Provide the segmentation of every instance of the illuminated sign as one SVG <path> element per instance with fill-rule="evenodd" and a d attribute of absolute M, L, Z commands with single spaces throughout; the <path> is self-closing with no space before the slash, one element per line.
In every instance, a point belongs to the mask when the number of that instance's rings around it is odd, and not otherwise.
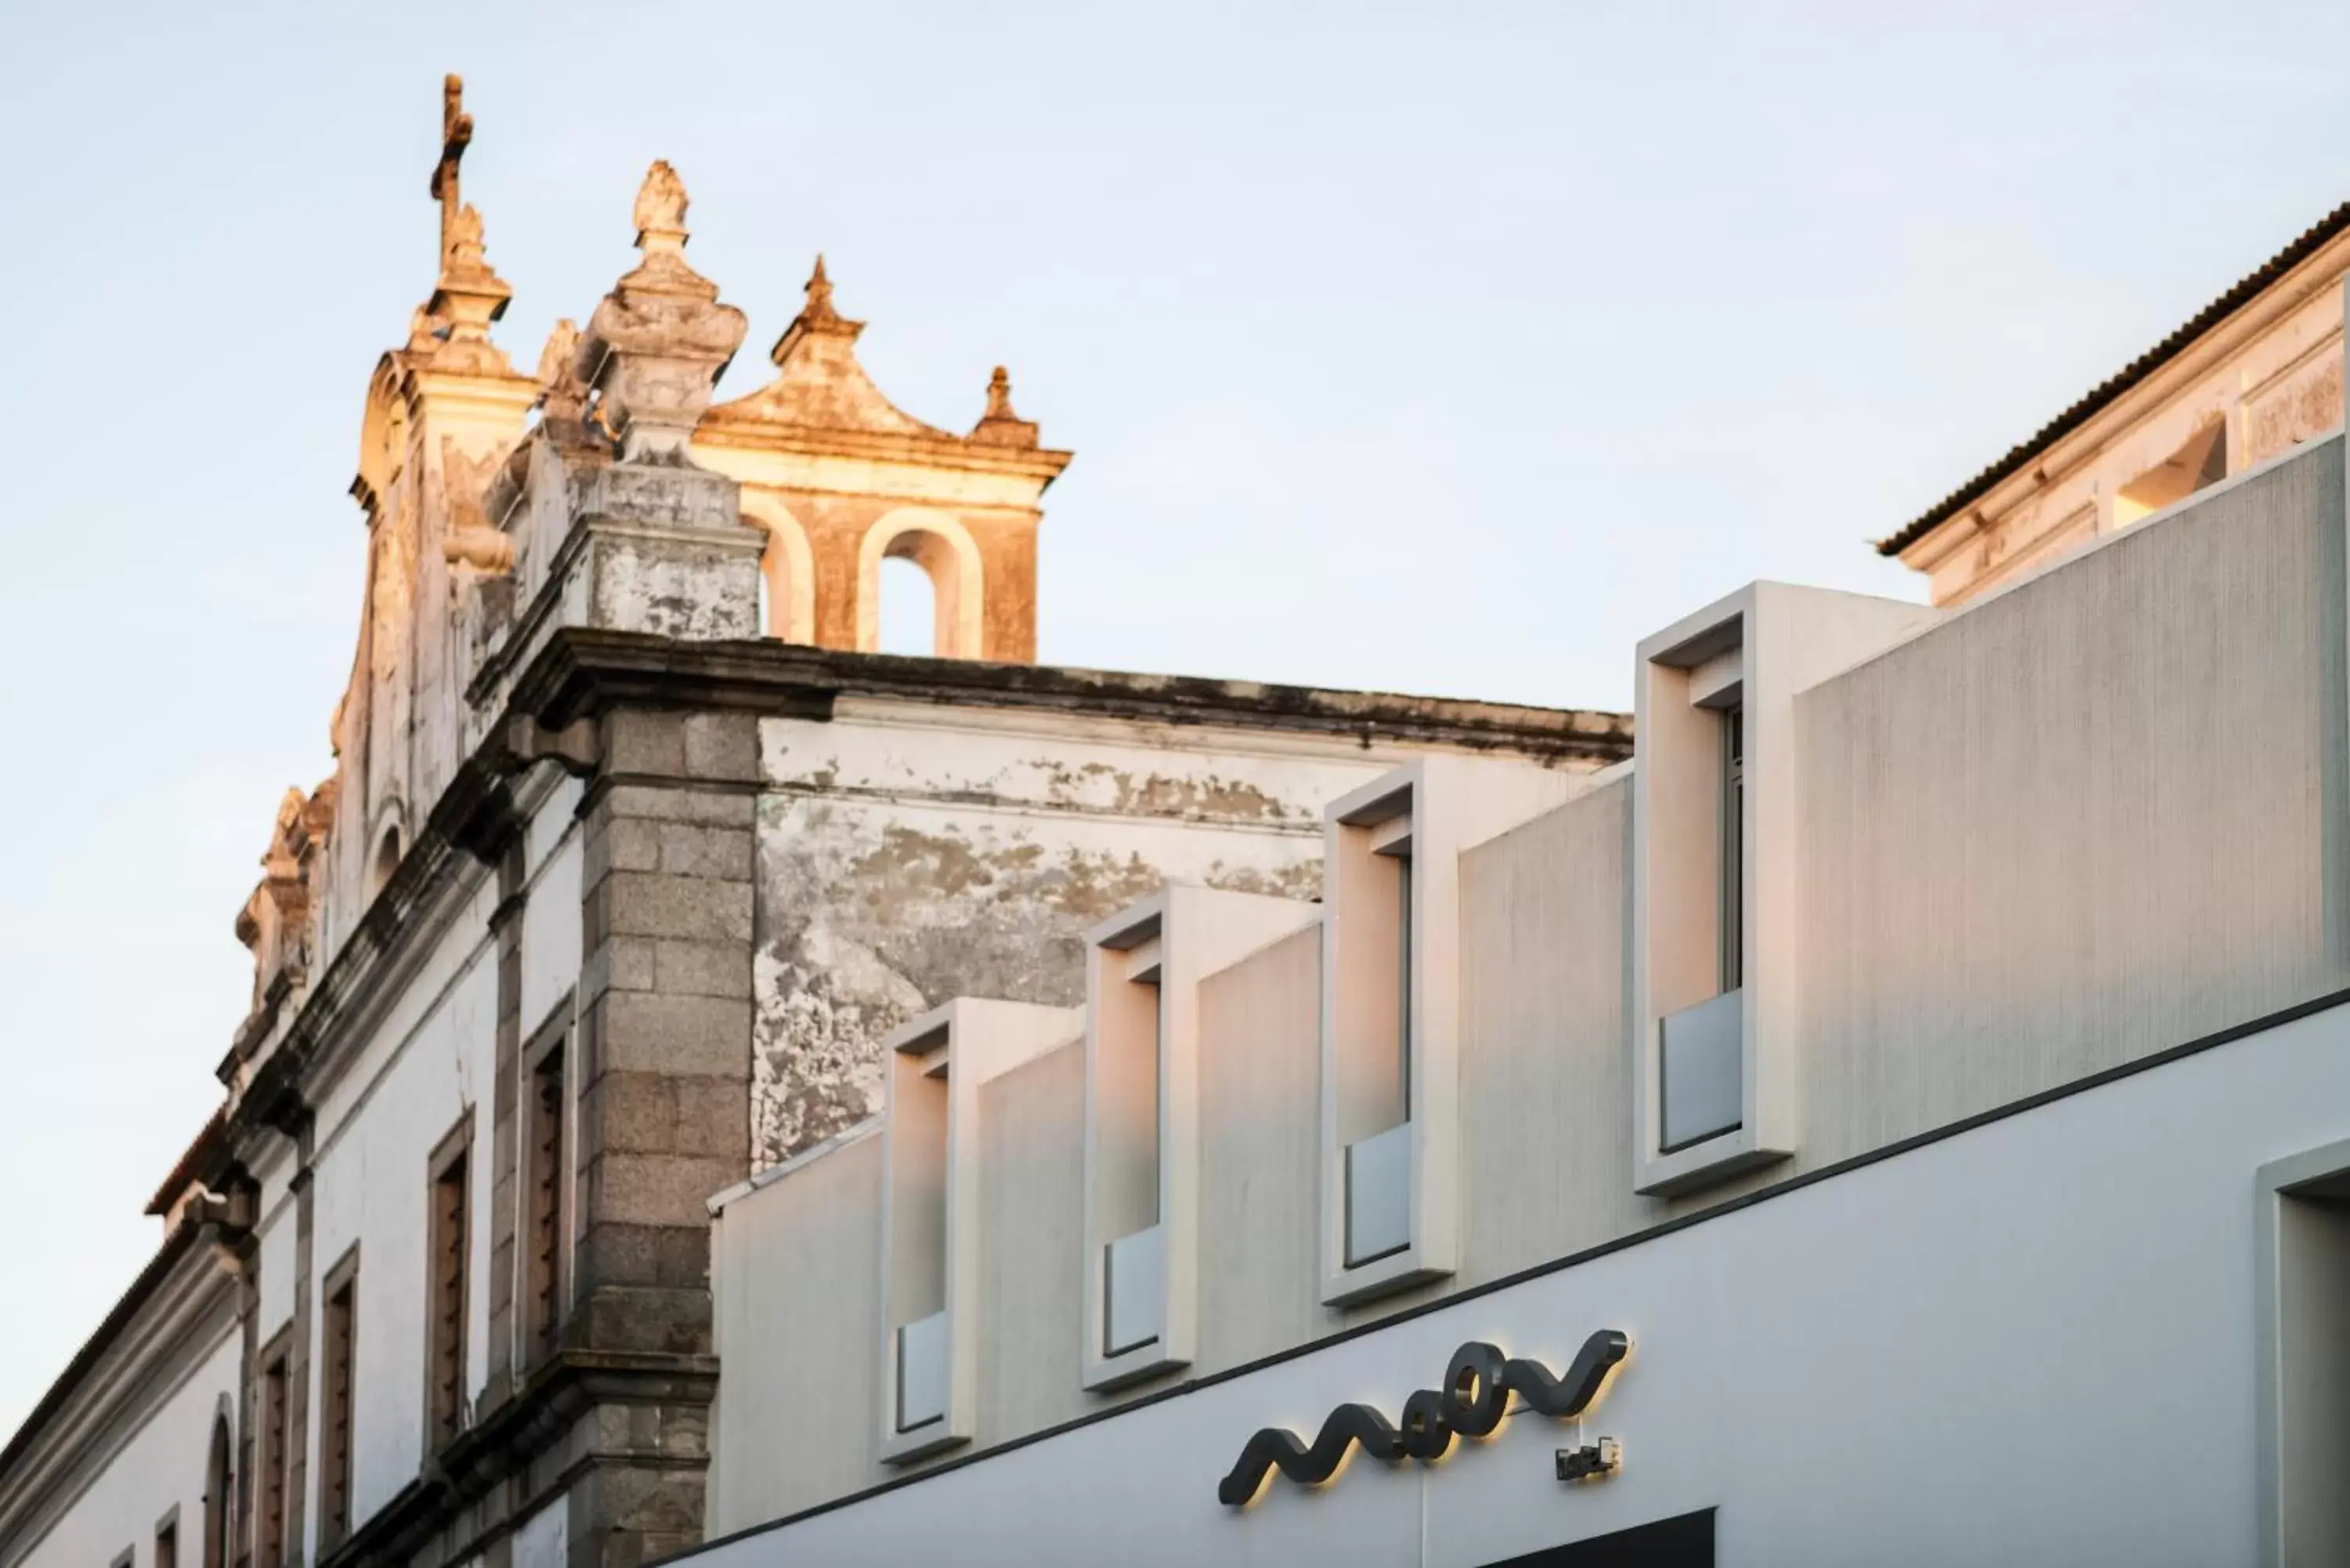
<path fill-rule="evenodd" d="M 1622 1331 L 1604 1330 L 1589 1335 L 1564 1376 L 1555 1377 L 1538 1361 L 1507 1357 L 1491 1343 L 1469 1342 L 1453 1354 L 1440 1387 L 1416 1391 L 1406 1401 L 1397 1424 L 1369 1405 L 1350 1402 L 1334 1407 L 1309 1446 L 1286 1428 L 1263 1428 L 1249 1438 L 1231 1470 L 1218 1484 L 1219 1501 L 1238 1509 L 1253 1501 L 1274 1468 L 1294 1481 L 1315 1485 L 1333 1478 L 1354 1445 L 1380 1460 L 1441 1459 L 1457 1435 L 1482 1438 L 1498 1429 L 1513 1392 L 1539 1414 L 1561 1419 L 1578 1417 L 1596 1401 L 1612 1371 L 1630 1354 L 1631 1341 Z M 1562 1450 L 1558 1467 L 1561 1479 L 1583 1479 L 1612 1472 L 1618 1459 L 1615 1443 L 1604 1438 L 1594 1449 L 1575 1450 L 1571 1476 L 1568 1451 Z"/>

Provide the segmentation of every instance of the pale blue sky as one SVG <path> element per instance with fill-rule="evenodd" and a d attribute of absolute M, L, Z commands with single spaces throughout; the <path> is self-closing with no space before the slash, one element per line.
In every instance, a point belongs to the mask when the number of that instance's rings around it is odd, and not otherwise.
<path fill-rule="evenodd" d="M 1633 640 L 1752 576 L 1917 595 L 1862 542 L 1897 527 L 2161 336 L 2350 192 L 2350 7 L 2266 5 L 734 5 L 42 6 L 11 17 L 0 425 L 8 515 L 0 565 L 0 1189 L 13 1195 L 0 1424 L 12 1428 L 131 1277 L 158 1236 L 140 1206 L 207 1111 L 250 974 L 231 930 L 282 789 L 318 779 L 356 628 L 364 536 L 348 488 L 367 375 L 432 282 L 439 76 L 463 71 L 478 128 L 464 182 L 515 299 L 500 338 L 525 368 L 556 315 L 583 316 L 629 262 L 630 195 L 651 158 L 675 161 L 693 193 L 691 256 L 754 320 L 727 390 L 753 386 L 821 247 L 880 385 L 918 417 L 966 426 L 993 362 L 1012 366 L 1020 410 L 1078 457 L 1048 500 L 1039 643 L 1047 661 L 1602 706 L 1627 704 Z"/>

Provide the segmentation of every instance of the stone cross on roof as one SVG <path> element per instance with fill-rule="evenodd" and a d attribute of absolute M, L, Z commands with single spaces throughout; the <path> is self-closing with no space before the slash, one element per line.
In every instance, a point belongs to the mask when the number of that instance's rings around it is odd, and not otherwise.
<path fill-rule="evenodd" d="M 430 192 L 441 204 L 441 255 L 444 262 L 452 250 L 460 211 L 460 166 L 473 132 L 472 117 L 463 111 L 463 78 L 452 72 L 444 78 L 442 111 L 443 146 L 431 181 Z"/>
<path fill-rule="evenodd" d="M 489 338 L 489 327 L 503 313 L 512 291 L 486 262 L 481 214 L 461 200 L 460 167 L 473 133 L 473 119 L 463 110 L 463 78 L 452 73 L 444 78 L 442 99 L 442 148 L 429 187 L 440 208 L 440 254 L 434 291 L 411 327 L 408 352 L 430 357 L 443 369 L 510 375 L 513 368 Z"/>

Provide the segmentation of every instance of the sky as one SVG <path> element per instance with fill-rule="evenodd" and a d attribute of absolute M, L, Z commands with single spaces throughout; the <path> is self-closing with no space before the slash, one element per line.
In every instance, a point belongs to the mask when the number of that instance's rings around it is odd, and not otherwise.
<path fill-rule="evenodd" d="M 319 781 L 356 636 L 365 534 L 349 495 L 366 379 L 433 281 L 440 76 L 463 71 L 477 128 L 463 185 L 515 298 L 497 336 L 525 369 L 557 316 L 581 317 L 632 260 L 629 204 L 648 162 L 669 158 L 692 192 L 691 258 L 753 322 L 722 396 L 755 387 L 820 249 L 878 383 L 917 418 L 967 429 L 995 362 L 1011 367 L 1018 409 L 1076 459 L 1050 493 L 1041 547 L 1039 656 L 1048 662 L 1621 709 L 1638 639 L 1756 576 L 1918 598 L 1922 585 L 1866 545 L 1917 515 L 2350 195 L 2350 6 L 1988 5 L 1027 4 L 297 5 L 41 6 L 11 19 L 0 364 L 0 1188 L 14 1195 L 0 1326 L 0 1432 L 27 1413 L 161 1239 L 143 1205 L 221 1095 L 213 1073 L 249 1002 L 250 961 L 232 933 L 283 790 Z"/>

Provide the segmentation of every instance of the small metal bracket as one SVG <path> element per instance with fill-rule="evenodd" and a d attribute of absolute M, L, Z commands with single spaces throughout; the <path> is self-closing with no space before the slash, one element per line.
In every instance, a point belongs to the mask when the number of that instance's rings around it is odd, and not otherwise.
<path fill-rule="evenodd" d="M 1617 1440 L 1601 1436 L 1595 1444 L 1571 1449 L 1558 1449 L 1555 1453 L 1555 1470 L 1558 1480 L 1566 1482 L 1596 1480 L 1616 1473 L 1621 1466 L 1621 1449 Z"/>

